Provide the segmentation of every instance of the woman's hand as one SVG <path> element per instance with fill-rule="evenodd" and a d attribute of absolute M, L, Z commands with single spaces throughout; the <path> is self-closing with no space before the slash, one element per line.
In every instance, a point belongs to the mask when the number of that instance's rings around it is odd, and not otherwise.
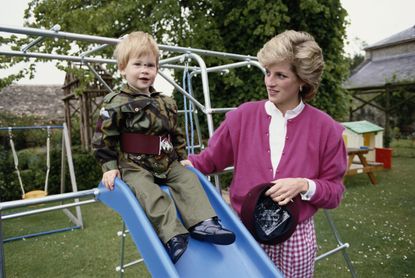
<path fill-rule="evenodd" d="M 102 181 L 106 188 L 110 190 L 113 190 L 114 188 L 114 183 L 115 177 L 121 177 L 120 172 L 117 168 L 116 170 L 110 170 L 104 173 L 103 176 Z"/>
<path fill-rule="evenodd" d="M 180 163 L 184 166 L 189 166 L 194 167 L 191 161 L 189 160 L 181 160 Z"/>
<path fill-rule="evenodd" d="M 278 203 L 280 205 L 285 205 L 289 203 L 296 196 L 300 193 L 305 193 L 308 189 L 308 183 L 306 179 L 300 178 L 284 178 L 280 179 L 270 182 L 274 184 L 271 188 L 267 190 L 265 194 L 271 197 L 273 201 Z"/>

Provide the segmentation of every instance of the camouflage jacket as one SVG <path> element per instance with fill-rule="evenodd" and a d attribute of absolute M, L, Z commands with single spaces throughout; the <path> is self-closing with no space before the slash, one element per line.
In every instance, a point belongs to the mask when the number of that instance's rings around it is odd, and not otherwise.
<path fill-rule="evenodd" d="M 95 156 L 102 166 L 103 173 L 104 172 L 118 168 L 120 159 L 126 159 L 129 164 L 132 163 L 142 167 L 149 171 L 155 176 L 161 178 L 165 178 L 168 171 L 169 167 L 174 160 L 181 160 L 187 157 L 185 146 L 185 140 L 182 131 L 177 125 L 177 105 L 171 97 L 164 96 L 157 92 L 151 87 L 150 96 L 135 91 L 126 84 L 119 93 L 110 93 L 104 99 L 97 125 L 92 142 Z M 120 135 L 124 132 L 130 132 L 148 135 L 169 136 L 174 148 L 174 152 L 166 153 L 162 151 L 160 155 L 142 154 L 133 154 L 123 153 L 120 149 Z"/>

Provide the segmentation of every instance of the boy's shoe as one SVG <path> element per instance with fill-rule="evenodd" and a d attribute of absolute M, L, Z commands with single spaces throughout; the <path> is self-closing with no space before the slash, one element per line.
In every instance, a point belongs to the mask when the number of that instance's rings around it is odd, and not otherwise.
<path fill-rule="evenodd" d="M 210 242 L 216 244 L 223 245 L 227 245 L 232 244 L 235 240 L 235 234 L 232 232 L 222 227 L 217 216 L 212 218 L 204 221 L 194 226 L 190 230 L 190 236 L 198 240 Z"/>
<path fill-rule="evenodd" d="M 166 243 L 166 247 L 169 255 L 173 263 L 176 263 L 183 254 L 187 248 L 188 242 L 188 234 L 181 234 L 172 238 Z"/>

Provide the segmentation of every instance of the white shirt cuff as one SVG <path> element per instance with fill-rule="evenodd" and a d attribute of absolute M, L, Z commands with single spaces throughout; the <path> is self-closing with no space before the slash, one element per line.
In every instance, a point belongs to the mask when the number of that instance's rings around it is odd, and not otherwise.
<path fill-rule="evenodd" d="M 304 193 L 300 193 L 302 201 L 303 200 L 308 201 L 312 198 L 315 193 L 316 189 L 316 184 L 313 180 L 307 179 L 305 177 L 305 179 L 308 183 L 308 191 Z"/>

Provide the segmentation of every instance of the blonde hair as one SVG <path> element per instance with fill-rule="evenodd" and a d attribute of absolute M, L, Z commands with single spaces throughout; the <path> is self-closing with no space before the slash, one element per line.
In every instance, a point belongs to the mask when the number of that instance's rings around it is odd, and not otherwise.
<path fill-rule="evenodd" d="M 289 62 L 293 71 L 305 84 L 300 91 L 301 99 L 308 100 L 312 99 L 315 95 L 319 86 L 324 67 L 324 61 L 322 51 L 312 36 L 308 33 L 289 30 L 279 34 L 266 43 L 261 50 L 257 53 L 257 57 L 261 65 L 266 67 L 283 62 Z"/>
<path fill-rule="evenodd" d="M 147 55 L 151 54 L 155 56 L 157 65 L 158 67 L 159 57 L 159 49 L 157 44 L 151 35 L 147 33 L 141 31 L 137 31 L 129 34 L 120 41 L 117 45 L 114 51 L 114 56 L 117 61 L 118 68 L 123 69 L 125 68 L 130 58 L 138 58 Z"/>

